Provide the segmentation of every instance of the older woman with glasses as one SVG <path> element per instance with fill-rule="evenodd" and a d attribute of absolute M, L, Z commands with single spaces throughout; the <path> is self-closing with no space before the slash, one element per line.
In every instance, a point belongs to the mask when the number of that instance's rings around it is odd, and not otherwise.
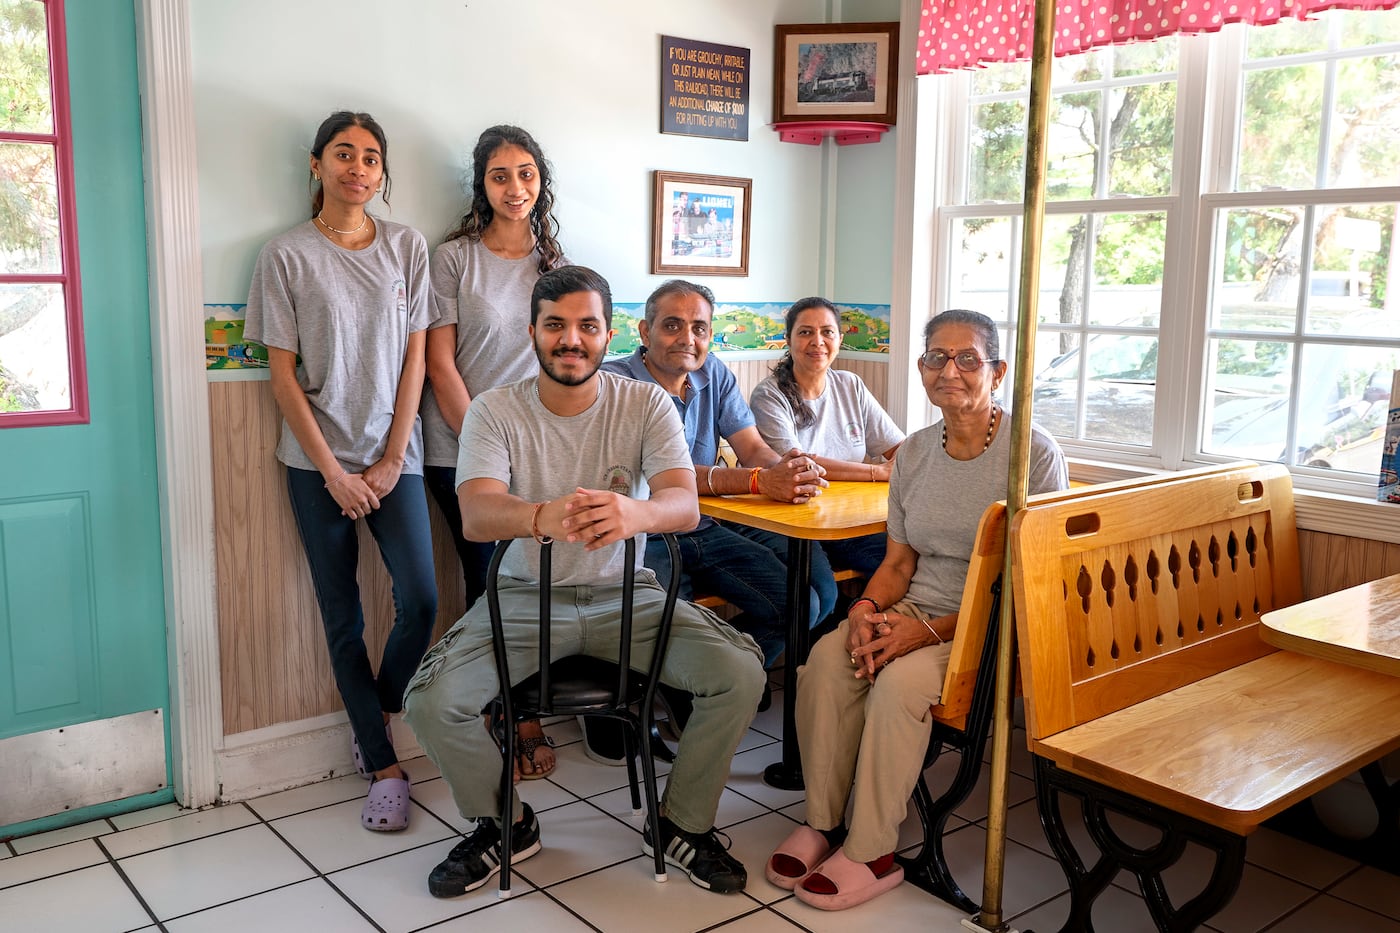
<path fill-rule="evenodd" d="M 886 556 L 839 628 L 818 641 L 798 677 L 797 722 L 806 788 L 806 820 L 778 847 L 766 865 L 766 878 L 814 907 L 832 910 L 858 905 L 901 883 L 904 871 L 894 862 L 894 849 L 931 733 L 930 707 L 939 701 L 970 554 L 981 515 L 988 504 L 1005 497 L 1011 452 L 1005 412 L 992 396 L 1006 375 L 994 322 L 980 313 L 952 309 L 934 317 L 926 327 L 918 366 L 927 397 L 942 413 L 942 421 L 910 435 L 901 448 L 891 474 Z M 1031 493 L 1066 488 L 1067 472 L 1062 453 L 1049 433 L 1032 424 L 1029 489 Z"/>

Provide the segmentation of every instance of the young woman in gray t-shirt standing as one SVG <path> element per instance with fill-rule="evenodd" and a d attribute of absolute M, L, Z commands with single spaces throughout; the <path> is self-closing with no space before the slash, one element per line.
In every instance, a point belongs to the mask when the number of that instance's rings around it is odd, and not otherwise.
<path fill-rule="evenodd" d="M 462 421 L 474 395 L 536 375 L 537 365 L 528 331 L 531 293 L 541 273 L 568 263 L 556 238 L 558 224 L 552 213 L 554 198 L 550 168 L 533 136 L 519 127 L 500 124 L 481 133 L 473 152 L 472 200 L 458 226 L 432 254 L 431 273 L 434 319 L 427 337 L 428 387 L 424 390 L 422 408 L 426 454 L 425 478 L 451 529 L 465 580 L 466 609 L 485 591 L 485 574 L 493 544 L 465 541 L 456 493 L 455 470 Z M 554 770 L 556 760 L 538 721 L 519 725 L 517 773 L 524 779 L 541 779 Z"/>
<path fill-rule="evenodd" d="M 286 465 L 289 495 L 317 594 L 335 678 L 351 724 L 356 765 L 373 782 L 361 815 L 362 825 L 376 831 L 403 830 L 408 824 L 409 786 L 388 733 L 389 714 L 400 711 L 403 693 L 431 638 L 437 603 L 429 522 L 422 478 L 422 446 L 417 414 L 425 368 L 424 351 L 429 314 L 427 246 L 422 236 L 411 228 L 371 216 L 365 207 L 382 188 L 388 201 L 387 143 L 383 131 L 369 114 L 340 111 L 321 123 L 310 153 L 313 218 L 268 241 L 258 257 L 250 287 L 245 335 L 267 346 L 273 393 L 284 420 L 276 456 Z M 396 614 L 376 676 L 363 639 L 363 615 L 357 580 L 359 519 L 366 519 L 393 582 Z"/>

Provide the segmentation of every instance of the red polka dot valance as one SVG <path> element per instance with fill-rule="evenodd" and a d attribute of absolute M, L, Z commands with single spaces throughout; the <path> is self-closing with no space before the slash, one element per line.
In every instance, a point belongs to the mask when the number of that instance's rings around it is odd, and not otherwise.
<path fill-rule="evenodd" d="M 1394 8 L 1400 0 L 1056 0 L 1054 53 L 1057 57 L 1111 44 L 1151 39 L 1170 34 L 1217 31 L 1226 23 L 1272 24 L 1286 17 L 1305 19 L 1314 13 L 1330 9 L 1385 10 Z M 923 0 L 917 51 L 917 74 L 927 74 L 994 63 L 1029 59 L 1032 41 L 1034 4 L 1031 0 Z"/>

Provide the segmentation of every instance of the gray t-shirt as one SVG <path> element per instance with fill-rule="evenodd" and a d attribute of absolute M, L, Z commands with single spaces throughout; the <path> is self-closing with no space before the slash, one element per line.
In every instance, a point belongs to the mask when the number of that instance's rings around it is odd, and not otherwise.
<path fill-rule="evenodd" d="M 434 250 L 430 261 L 433 317 L 432 328 L 456 324 L 456 365 L 472 398 L 485 391 L 531 377 L 537 372 L 537 361 L 528 332 L 531 292 L 540 275 L 536 251 L 521 259 L 505 259 L 496 255 L 483 242 L 462 237 L 441 244 Z M 457 464 L 458 437 L 444 419 L 429 383 L 424 389 L 421 409 L 427 465 L 444 467 Z"/>
<path fill-rule="evenodd" d="M 661 387 L 600 371 L 600 391 L 597 401 L 582 414 L 566 418 L 554 414 L 539 400 L 536 377 L 488 391 L 475 398 L 464 419 L 456 477 L 458 485 L 473 479 L 490 478 L 508 483 L 510 493 L 535 504 L 570 494 L 578 487 L 609 490 L 638 499 L 649 498 L 648 478 L 670 469 L 694 470 L 678 414 Z M 589 552 L 582 545 L 556 540 L 552 553 L 553 585 L 615 585 L 622 577 L 624 544 Z M 524 547 L 513 547 L 503 560 L 501 573 L 536 585 L 539 580 L 538 549 L 528 537 Z M 644 548 L 639 541 L 635 570 L 641 570 Z"/>
<path fill-rule="evenodd" d="M 941 445 L 941 422 L 913 433 L 900 449 L 893 467 L 888 506 L 888 532 L 890 539 L 910 546 L 920 554 L 906 597 L 932 617 L 958 611 L 977 527 L 985 507 L 1006 497 L 1011 447 L 1010 412 L 1004 412 L 1002 424 L 989 449 L 969 462 L 951 458 Z M 1062 453 L 1051 435 L 1032 423 L 1029 462 L 1029 493 L 1036 493 L 1064 489 L 1068 486 L 1067 467 Z"/>
<path fill-rule="evenodd" d="M 392 420 L 409 334 L 426 329 L 429 323 L 428 258 L 425 238 L 408 226 L 376 218 L 377 235 L 364 250 L 346 250 L 321 235 L 310 220 L 270 240 L 260 252 L 251 281 L 244 334 L 247 339 L 301 355 L 295 373 L 324 438 L 344 470 L 360 473 L 383 457 Z M 317 468 L 300 446 L 284 418 L 276 455 L 288 467 L 310 470 Z M 422 435 L 415 417 L 415 428 L 406 452 L 403 474 L 422 474 Z"/>
<path fill-rule="evenodd" d="M 750 404 L 758 430 L 768 446 L 776 451 L 785 452 L 796 447 L 804 452 L 832 459 L 856 462 L 878 459 L 904 440 L 904 435 L 854 372 L 831 369 L 827 373 L 826 387 L 819 398 L 806 401 L 816 416 L 813 424 L 798 429 L 791 405 L 783 395 L 774 376 L 765 377 L 751 391 Z"/>

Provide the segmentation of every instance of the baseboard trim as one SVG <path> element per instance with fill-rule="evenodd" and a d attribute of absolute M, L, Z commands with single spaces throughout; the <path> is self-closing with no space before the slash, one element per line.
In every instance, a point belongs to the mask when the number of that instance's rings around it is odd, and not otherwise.
<path fill-rule="evenodd" d="M 218 797 L 220 803 L 232 803 L 353 773 L 354 768 L 350 747 L 350 727 L 343 712 L 226 736 L 223 747 L 218 753 L 220 783 Z M 412 731 L 400 718 L 395 717 L 392 725 L 396 753 L 401 761 L 421 756 L 423 752 Z"/>

